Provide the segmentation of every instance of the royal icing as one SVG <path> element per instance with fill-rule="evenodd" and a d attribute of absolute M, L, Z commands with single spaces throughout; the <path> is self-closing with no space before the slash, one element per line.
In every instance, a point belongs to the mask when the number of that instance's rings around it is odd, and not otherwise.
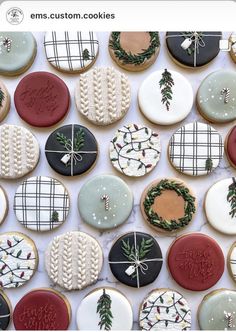
<path fill-rule="evenodd" d="M 234 126 L 230 131 L 228 135 L 227 136 L 226 140 L 225 145 L 226 154 L 229 160 L 232 165 L 232 166 L 236 167 L 236 126 Z"/>
<path fill-rule="evenodd" d="M 121 282 L 129 286 L 138 288 L 152 283 L 158 276 L 161 270 L 163 261 L 161 250 L 156 240 L 149 234 L 138 232 L 130 232 L 118 238 L 110 250 L 108 258 L 111 270 L 114 276 Z"/>
<path fill-rule="evenodd" d="M 49 63 L 58 70 L 73 73 L 77 73 L 89 69 L 90 67 L 95 61 L 98 54 L 99 44 L 97 36 L 95 32 L 81 31 L 51 31 L 46 33 L 44 39 L 44 45 L 45 49 L 46 57 Z"/>
<path fill-rule="evenodd" d="M 51 280 L 56 284 L 68 290 L 73 290 L 77 289 L 80 290 L 96 282 L 102 267 L 103 261 L 103 257 L 102 250 L 98 242 L 93 238 L 84 232 L 73 231 L 55 237 L 49 245 L 45 253 L 45 258 L 46 270 Z"/>
<path fill-rule="evenodd" d="M 185 125 L 177 130 L 171 137 L 169 145 L 169 157 L 172 164 L 179 172 L 193 176 L 199 176 L 208 174 L 215 170 L 215 168 L 219 166 L 220 162 L 223 157 L 223 151 L 224 153 L 222 138 L 221 136 L 214 128 L 207 124 L 199 122 L 194 122 Z"/>
<path fill-rule="evenodd" d="M 127 184 L 121 178 L 111 175 L 100 175 L 88 180 L 82 187 L 79 193 L 78 200 L 78 208 L 82 219 L 90 225 L 98 229 L 110 229 L 121 225 L 127 220 L 132 210 L 133 204 L 133 195 Z"/>
<path fill-rule="evenodd" d="M 1 225 L 5 218 L 8 210 L 8 200 L 5 192 L 1 187 L 0 185 L 0 225 Z"/>
<path fill-rule="evenodd" d="M 131 100 L 131 96 L 130 85 L 127 76 L 111 67 L 95 67 L 95 68 L 81 75 L 76 87 L 75 94 L 76 105 L 80 113 L 93 123 L 100 125 L 108 125 L 117 121 L 125 115 L 129 109 Z"/>
<path fill-rule="evenodd" d="M 137 177 L 142 176 L 150 172 L 157 164 L 160 158 L 161 147 L 159 135 L 151 129 L 143 125 L 131 124 L 122 127 L 118 129 L 110 143 L 110 159 L 114 167 L 119 171 L 124 174 L 128 176 L 132 176 Z"/>
<path fill-rule="evenodd" d="M 225 234 L 234 235 L 236 234 L 236 180 L 234 177 L 221 180 L 212 185 L 208 191 L 206 195 L 205 202 L 205 210 L 207 219 L 211 226 L 217 230 Z"/>
<path fill-rule="evenodd" d="M 10 302 L 7 296 L 2 292 L 0 292 L 0 329 L 2 330 L 6 330 L 10 322 L 11 318 L 11 313 Z"/>
<path fill-rule="evenodd" d="M 107 288 L 103 288 L 95 289 L 86 296 L 84 298 L 81 302 L 78 308 L 76 316 L 77 326 L 79 330 L 131 330 L 133 323 L 133 314 L 131 306 L 129 302 L 125 296 L 117 290 L 112 288 Z"/>
<path fill-rule="evenodd" d="M 23 285 L 30 280 L 34 273 L 37 268 L 38 262 L 38 255 L 37 250 L 34 243 L 30 238 L 25 235 L 21 233 L 13 232 L 0 234 L 0 288 L 15 288 L 19 287 Z"/>
<path fill-rule="evenodd" d="M 138 94 L 138 100 L 141 111 L 147 119 L 154 123 L 162 125 L 169 125 L 177 123 L 183 120 L 190 113 L 193 103 L 193 90 L 188 80 L 180 73 L 167 69 L 161 69 L 163 70 L 156 71 L 151 74 L 144 80 L 139 89 Z"/>
<path fill-rule="evenodd" d="M 229 39 L 230 45 L 231 43 L 231 48 L 230 53 L 231 57 L 235 63 L 236 61 L 236 32 L 233 32 L 230 37 Z"/>
<path fill-rule="evenodd" d="M 236 242 L 234 242 L 229 251 L 228 256 L 228 265 L 229 271 L 234 281 L 236 281 Z"/>
<path fill-rule="evenodd" d="M 152 330 L 156 331 L 161 330 L 181 330 L 185 331 L 187 330 L 191 330 L 191 311 L 187 301 L 181 294 L 176 291 L 169 289 L 156 289 L 149 294 L 144 300 L 140 308 L 139 319 L 139 323 L 141 330 Z"/>
<path fill-rule="evenodd" d="M 58 227 L 66 220 L 69 210 L 69 195 L 66 189 L 61 182 L 52 178 L 41 176 L 36 177 L 32 177 L 24 181 L 17 189 L 14 199 L 14 205 L 13 207 L 17 218 L 20 223 L 27 228 L 36 231 L 48 231 Z"/>
<path fill-rule="evenodd" d="M 8 92 L 7 89 L 3 83 L 3 82 L 0 81 L 0 122 L 5 118 L 8 113 L 10 109 L 10 97 Z"/>
<path fill-rule="evenodd" d="M 49 164 L 54 170 L 60 174 L 68 176 L 80 175 L 89 170 L 94 164 L 97 158 L 98 152 L 98 146 L 96 140 L 94 136 L 87 128 L 80 125 L 73 124 L 64 126 L 57 129 L 52 133 L 47 140 L 45 147 L 45 152 L 47 160 Z"/>
<path fill-rule="evenodd" d="M 19 178 L 27 174 L 33 170 L 36 166 L 38 162 L 39 158 L 39 145 L 36 139 L 30 131 L 24 127 L 13 125 L 3 124 L 5 125 L 0 126 L 0 178 L 4 178 L 13 179 Z"/>

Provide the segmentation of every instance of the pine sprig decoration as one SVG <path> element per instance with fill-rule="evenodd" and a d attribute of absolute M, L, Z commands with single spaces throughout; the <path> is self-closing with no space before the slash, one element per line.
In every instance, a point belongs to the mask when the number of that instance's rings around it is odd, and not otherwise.
<path fill-rule="evenodd" d="M 232 178 L 233 180 L 232 184 L 229 185 L 228 190 L 227 200 L 230 204 L 231 206 L 231 212 L 230 210 L 229 214 L 233 219 L 236 215 L 236 182 L 235 178 Z"/>
<path fill-rule="evenodd" d="M 60 221 L 59 220 L 59 215 L 57 211 L 53 211 L 51 218 L 51 221 L 56 222 Z"/>
<path fill-rule="evenodd" d="M 137 254 L 140 260 L 145 258 L 148 252 L 150 252 L 151 248 L 153 245 L 153 238 L 147 239 L 142 238 L 140 245 L 137 245 L 136 248 L 136 253 L 135 250 L 134 243 L 131 247 L 129 240 L 130 239 L 126 240 L 128 241 L 122 240 L 122 250 L 124 255 L 128 260 L 133 261 Z"/>
<path fill-rule="evenodd" d="M 0 107 L 2 107 L 3 101 L 5 98 L 4 92 L 3 92 L 1 88 L 0 89 Z"/>
<path fill-rule="evenodd" d="M 84 140 L 84 138 L 85 134 L 82 128 L 81 128 L 76 132 L 74 142 L 74 147 L 75 151 L 80 151 L 80 150 L 84 145 L 85 138 Z"/>
<path fill-rule="evenodd" d="M 112 322 L 113 316 L 111 310 L 111 305 L 112 301 L 110 296 L 105 292 L 105 289 L 103 289 L 103 293 L 98 300 L 97 305 L 97 313 L 99 313 L 100 320 L 98 324 L 98 325 L 101 331 L 104 327 L 105 330 L 110 330 L 112 326 Z"/>
<path fill-rule="evenodd" d="M 85 48 L 82 54 L 83 58 L 83 60 L 85 60 L 86 61 L 90 59 L 90 56 L 89 51 L 86 47 L 86 50 Z"/>
<path fill-rule="evenodd" d="M 207 171 L 211 172 L 213 168 L 213 162 L 211 158 L 207 158 L 205 163 L 205 167 L 206 171 Z"/>
<path fill-rule="evenodd" d="M 159 84 L 161 91 L 162 97 L 161 102 L 165 105 L 168 112 L 170 107 L 170 102 L 172 99 L 172 95 L 173 93 L 172 88 L 174 84 L 174 81 L 170 72 L 166 69 L 165 70 L 162 74 L 162 77 L 160 81 L 159 80 Z"/>
<path fill-rule="evenodd" d="M 70 144 L 70 139 L 69 139 L 62 133 L 58 132 L 56 138 L 59 143 L 65 147 L 69 146 L 67 145 Z"/>

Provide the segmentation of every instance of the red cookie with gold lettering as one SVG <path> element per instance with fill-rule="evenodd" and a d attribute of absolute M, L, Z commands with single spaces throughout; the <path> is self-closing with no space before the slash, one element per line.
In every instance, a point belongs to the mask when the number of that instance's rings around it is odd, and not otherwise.
<path fill-rule="evenodd" d="M 232 165 L 232 167 L 236 168 L 236 124 L 229 132 L 225 140 L 225 151 L 230 164 Z"/>
<path fill-rule="evenodd" d="M 210 288 L 216 284 L 221 277 L 224 271 L 224 256 L 220 247 L 214 239 L 202 233 L 191 233 L 179 237 L 174 241 L 169 249 L 168 258 L 168 262 L 169 270 L 174 280 L 182 287 L 194 291 L 202 291 Z"/>
<path fill-rule="evenodd" d="M 15 92 L 14 98 L 16 110 L 21 118 L 30 125 L 37 127 L 49 127 L 61 121 L 68 112 L 70 104 L 70 96 L 69 91 L 65 83 L 57 76 L 48 72 L 35 72 L 29 74 L 22 79 L 18 85 Z"/>
<path fill-rule="evenodd" d="M 71 315 L 71 310 L 70 305 L 66 297 L 58 292 L 48 288 L 44 288 L 40 289 L 36 289 L 30 292 L 23 296 L 16 306 L 13 313 L 13 322 L 16 330 L 67 330 L 70 323 Z"/>

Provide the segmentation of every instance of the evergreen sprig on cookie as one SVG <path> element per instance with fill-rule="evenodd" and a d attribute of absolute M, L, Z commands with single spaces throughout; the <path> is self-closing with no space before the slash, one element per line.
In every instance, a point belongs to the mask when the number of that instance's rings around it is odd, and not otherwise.
<path fill-rule="evenodd" d="M 106 330 L 110 330 L 112 326 L 112 322 L 113 316 L 111 310 L 111 302 L 112 304 L 111 298 L 105 291 L 105 289 L 103 289 L 103 293 L 100 297 L 97 303 L 97 313 L 99 314 L 100 320 L 98 324 L 98 325 L 101 331 L 102 329 Z"/>

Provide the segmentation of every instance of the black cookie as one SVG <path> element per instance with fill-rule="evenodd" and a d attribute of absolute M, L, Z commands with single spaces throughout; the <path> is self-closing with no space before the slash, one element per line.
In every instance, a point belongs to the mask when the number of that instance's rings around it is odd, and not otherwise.
<path fill-rule="evenodd" d="M 219 42 L 222 37 L 222 33 L 210 31 L 206 32 L 193 32 L 167 32 L 166 37 L 166 41 L 168 49 L 172 57 L 180 63 L 188 67 L 199 67 L 207 64 L 217 56 L 219 52 Z"/>
<path fill-rule="evenodd" d="M 156 279 L 160 272 L 163 264 L 162 253 L 159 245 L 155 239 L 149 234 L 138 232 L 131 232 L 123 235 L 115 242 L 111 249 L 108 257 L 111 270 L 114 276 L 121 282 L 129 286 L 138 288 L 150 284 Z"/>
<path fill-rule="evenodd" d="M 45 148 L 46 157 L 50 166 L 58 173 L 66 176 L 70 176 L 79 175 L 84 173 L 90 169 L 94 164 L 97 158 L 98 152 L 98 147 L 97 142 L 94 136 L 87 128 L 80 125 L 73 124 L 64 126 L 57 129 L 49 136 L 46 143 Z"/>
<path fill-rule="evenodd" d="M 0 330 L 6 330 L 10 322 L 11 317 L 11 313 L 10 302 L 6 295 L 2 292 L 0 292 Z"/>

